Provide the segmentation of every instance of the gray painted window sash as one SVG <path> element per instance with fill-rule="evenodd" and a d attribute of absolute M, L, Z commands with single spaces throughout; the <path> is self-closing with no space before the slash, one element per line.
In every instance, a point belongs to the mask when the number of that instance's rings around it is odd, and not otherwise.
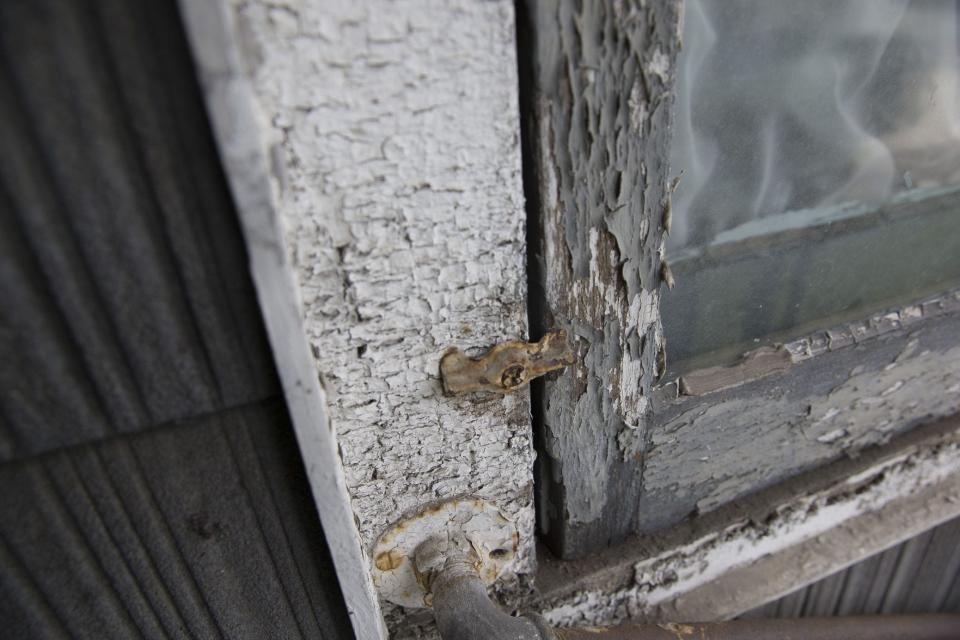
<path fill-rule="evenodd" d="M 551 549 L 564 559 L 587 555 L 634 534 L 655 531 L 832 460 L 878 444 L 917 424 L 960 411 L 960 348 L 956 344 L 960 298 L 954 291 L 935 295 L 848 322 L 827 321 L 781 347 L 727 367 L 708 371 L 700 391 L 663 371 L 672 351 L 661 328 L 660 282 L 675 275 L 663 263 L 664 227 L 669 226 L 672 177 L 668 163 L 675 58 L 680 44 L 679 2 L 603 4 L 529 0 L 525 5 L 528 65 L 534 86 L 523 102 L 530 123 L 526 135 L 537 186 L 531 212 L 532 291 L 531 309 L 544 328 L 563 328 L 573 337 L 578 363 L 533 388 L 540 451 L 539 522 Z"/>

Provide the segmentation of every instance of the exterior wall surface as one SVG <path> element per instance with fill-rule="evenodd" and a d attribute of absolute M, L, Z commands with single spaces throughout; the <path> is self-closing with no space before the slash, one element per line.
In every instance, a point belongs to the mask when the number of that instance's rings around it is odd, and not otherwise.
<path fill-rule="evenodd" d="M 248 268 L 248 252 L 224 177 L 175 2 L 13 0 L 0 6 L 0 328 L 0 636 L 19 639 L 352 638 L 349 620 L 294 437 Z"/>
<path fill-rule="evenodd" d="M 799 617 L 912 613 L 960 613 L 960 519 L 955 519 L 768 604 L 746 613 L 743 617 Z"/>
<path fill-rule="evenodd" d="M 407 0 L 403 2 L 255 1 L 232 4 L 247 74 L 252 82 L 267 147 L 271 150 L 273 202 L 282 219 L 287 255 L 297 275 L 305 327 L 328 402 L 358 528 L 367 554 L 386 528 L 410 512 L 438 500 L 473 494 L 494 503 L 519 527 L 521 547 L 502 588 L 509 590 L 534 569 L 533 454 L 528 393 L 445 397 L 439 376 L 439 359 L 451 345 L 476 353 L 502 340 L 526 338 L 525 222 L 522 197 L 513 6 L 511 2 Z M 385 604 L 395 629 L 402 613 Z"/>
<path fill-rule="evenodd" d="M 708 425 L 681 439 L 671 438 L 650 416 L 672 400 L 653 386 L 664 369 L 658 286 L 671 277 L 662 255 L 673 187 L 665 160 L 669 131 L 673 55 L 679 45 L 679 3 L 525 3 L 520 52 L 536 59 L 521 83 L 525 114 L 531 117 L 534 211 L 533 256 L 527 257 L 520 187 L 517 69 L 530 65 L 530 58 L 516 60 L 512 4 L 408 1 L 399 3 L 233 2 L 228 6 L 243 57 L 238 71 L 251 86 L 259 122 L 252 128 L 268 154 L 269 203 L 284 227 L 282 252 L 296 274 L 299 314 L 313 353 L 308 383 L 321 381 L 361 543 L 367 555 L 384 529 L 426 504 L 461 495 L 477 495 L 496 503 L 520 528 L 521 552 L 499 589 L 507 604 L 517 603 L 534 568 L 530 412 L 527 395 L 450 397 L 442 394 L 437 362 L 450 345 L 474 352 L 526 333 L 527 268 L 537 291 L 531 298 L 534 337 L 557 324 L 574 336 L 579 361 L 566 372 L 548 376 L 535 407 L 542 421 L 543 484 L 541 521 L 554 548 L 566 556 L 588 555 L 639 530 L 674 526 L 695 508 L 710 513 L 748 492 L 809 467 L 756 464 L 736 446 L 723 451 L 756 474 L 722 475 L 729 458 L 703 456 L 696 447 L 716 434 Z M 847 501 L 822 517 L 817 496 L 776 530 L 746 524 L 719 545 L 715 531 L 705 533 L 695 556 L 680 559 L 689 588 L 709 591 L 708 578 L 736 571 L 728 549 L 740 544 L 761 555 L 772 537 L 795 542 L 816 528 L 835 528 L 845 509 L 866 517 L 876 505 L 858 505 L 840 481 L 837 490 Z M 668 572 L 649 578 L 631 575 L 623 592 L 610 582 L 592 593 L 569 594 L 551 603 L 556 619 L 600 620 L 663 604 L 676 594 Z M 920 352 L 904 322 L 890 327 L 875 364 L 890 376 L 908 375 L 907 357 Z M 389 627 L 399 636 L 414 634 L 430 613 L 384 605 Z M 831 445 L 795 432 L 821 461 L 842 455 L 844 441 Z M 922 481 L 941 478 L 942 455 L 918 456 Z M 811 350 L 788 351 L 792 364 L 810 361 L 816 354 Z M 661 558 L 640 554 L 630 565 L 659 567 Z M 900 424 L 870 440 L 874 446 L 896 432 Z M 887 483 L 876 504 L 898 495 Z M 327 465 L 319 462 L 303 452 L 311 469 Z M 650 604 L 646 589 L 664 598 Z"/>

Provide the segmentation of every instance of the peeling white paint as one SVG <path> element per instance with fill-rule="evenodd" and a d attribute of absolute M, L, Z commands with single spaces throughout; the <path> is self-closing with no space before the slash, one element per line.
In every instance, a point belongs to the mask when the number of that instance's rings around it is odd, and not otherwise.
<path fill-rule="evenodd" d="M 651 445 L 645 453 L 645 489 L 653 514 L 672 509 L 681 517 L 696 508 L 699 513 L 711 511 L 754 488 L 767 486 L 813 466 L 883 443 L 901 431 L 960 411 L 960 397 L 944 391 L 960 383 L 960 346 L 955 346 L 950 310 L 959 308 L 960 299 L 955 292 L 923 301 L 921 313 L 886 313 L 817 333 L 784 346 L 794 360 L 789 375 L 757 380 L 750 393 L 730 393 L 723 397 L 681 399 L 673 416 L 651 431 Z M 819 385 L 816 391 L 795 391 L 788 378 L 805 375 L 804 368 L 816 366 L 808 360 L 830 352 L 825 358 L 842 358 L 850 372 L 845 376 L 840 364 L 835 373 L 809 384 Z M 873 339 L 870 349 L 860 349 L 858 345 Z M 927 321 L 922 330 L 915 324 L 921 316 Z"/>
<path fill-rule="evenodd" d="M 661 81 L 666 82 L 669 78 L 671 66 L 670 57 L 659 48 L 655 49 L 647 66 L 648 70 L 660 78 Z M 678 18 L 678 25 L 680 21 Z"/>
<path fill-rule="evenodd" d="M 655 614 L 655 610 L 738 569 L 802 544 L 839 527 L 859 516 L 877 511 L 898 500 L 921 494 L 927 488 L 943 483 L 956 483 L 960 466 L 960 445 L 955 440 L 949 443 L 892 457 L 853 476 L 828 489 L 808 494 L 780 507 L 774 517 L 763 523 L 746 520 L 635 564 L 632 585 L 613 591 L 588 590 L 549 605 L 542 613 L 549 623 L 557 626 L 614 624 L 632 619 L 646 619 Z"/>
<path fill-rule="evenodd" d="M 631 89 L 628 101 L 628 106 L 630 110 L 630 125 L 632 130 L 638 134 L 642 134 L 648 117 L 648 111 L 646 101 L 643 97 L 643 89 L 641 83 L 635 83 Z"/>
<path fill-rule="evenodd" d="M 299 289 L 285 251 L 280 215 L 271 196 L 269 141 L 264 137 L 269 128 L 241 59 L 240 31 L 227 1 L 192 2 L 183 0 L 180 7 L 214 134 L 245 237 L 253 280 L 278 368 L 299 448 L 307 463 L 306 470 L 340 588 L 355 635 L 359 640 L 385 640 L 387 633 L 370 574 L 363 570 L 368 561 L 351 510 L 335 434 L 330 427 L 327 399 L 319 383 L 305 333 Z"/>
<path fill-rule="evenodd" d="M 508 400 L 497 396 L 444 397 L 437 364 L 447 346 L 480 349 L 501 341 L 526 337 L 525 219 L 522 200 L 513 6 L 508 0 L 490 2 L 422 0 L 355 2 L 347 0 L 232 0 L 246 43 L 247 64 L 275 151 L 274 195 L 285 226 L 286 248 L 297 272 L 306 328 L 330 406 L 358 528 L 368 553 L 378 536 L 393 522 L 430 501 L 473 494 L 498 506 L 519 528 L 522 543 L 513 569 L 520 574 L 533 570 L 532 450 L 528 395 L 524 390 Z M 391 607 L 388 618 L 395 627 L 402 616 Z"/>
<path fill-rule="evenodd" d="M 824 444 L 834 444 L 849 435 L 855 437 L 866 429 L 880 437 L 888 436 L 910 420 L 922 417 L 931 410 L 931 402 L 920 402 L 934 393 L 941 396 L 935 407 L 936 414 L 947 415 L 960 411 L 960 399 L 951 399 L 942 392 L 954 384 L 960 384 L 960 346 L 941 353 L 932 353 L 923 358 L 896 359 L 894 368 L 885 367 L 879 371 L 867 371 L 851 376 L 826 396 L 811 405 L 810 415 L 813 425 L 805 429 L 806 434 Z M 903 353 L 913 353 L 916 349 L 916 343 L 911 341 Z"/>
<path fill-rule="evenodd" d="M 618 383 L 609 389 L 620 417 L 629 429 L 637 429 L 649 408 L 649 401 L 644 392 L 642 379 L 645 369 L 649 365 L 639 353 L 632 353 L 626 338 L 632 334 L 643 335 L 652 329 L 659 330 L 659 291 L 642 290 L 628 300 L 629 293 L 609 278 L 609 269 L 603 265 L 619 263 L 619 252 L 608 252 L 602 244 L 600 230 L 592 227 L 589 231 L 589 243 L 590 253 L 588 278 L 575 280 L 572 284 L 572 295 L 568 294 L 574 301 L 576 317 L 596 317 L 597 326 L 607 317 L 616 318 L 621 332 L 619 338 L 621 356 L 617 368 L 619 375 L 612 378 Z"/>
<path fill-rule="evenodd" d="M 532 160 L 537 163 L 542 234 L 533 250 L 542 255 L 542 280 L 546 316 L 577 339 L 578 363 L 543 383 L 544 453 L 551 458 L 545 493 L 560 502 L 544 506 L 556 552 L 566 555 L 590 553 L 597 536 L 618 538 L 629 533 L 638 518 L 637 483 L 641 456 L 648 442 L 650 394 L 664 349 L 659 317 L 660 260 L 655 255 L 662 238 L 670 168 L 661 160 L 667 157 L 673 95 L 660 73 L 668 74 L 676 51 L 676 3 L 617 2 L 559 3 L 537 0 L 527 4 L 535 33 L 534 67 L 537 132 Z"/>

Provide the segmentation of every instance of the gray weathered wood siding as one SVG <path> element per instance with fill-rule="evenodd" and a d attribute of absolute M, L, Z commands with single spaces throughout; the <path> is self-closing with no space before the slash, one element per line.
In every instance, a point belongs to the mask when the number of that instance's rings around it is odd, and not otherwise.
<path fill-rule="evenodd" d="M 16 0 L 0 4 L 0 312 L 0 629 L 9 638 L 347 638 L 352 634 L 287 414 L 250 277 L 245 246 L 211 135 L 174 2 Z"/>
<path fill-rule="evenodd" d="M 353 638 L 282 401 L 250 404 L 123 436 L 86 443 L 3 464 L 0 469 L 0 624 L 8 638 L 164 639 L 169 638 Z"/>
<path fill-rule="evenodd" d="M 0 348 L 4 354 L 5 426 L 0 455 L 6 459 L 193 416 L 276 395 L 279 388 L 255 304 L 241 236 L 190 78 L 188 56 L 176 34 L 175 14 L 159 6 L 135 12 L 108 1 L 86 8 L 74 2 L 5 2 L 0 23 L 2 52 L 0 113 L 4 126 L 0 164 L 2 170 L 0 256 L 4 303 L 0 308 Z"/>
<path fill-rule="evenodd" d="M 912 613 L 960 613 L 960 519 L 954 519 L 922 534 L 748 613 L 743 617 L 799 617 Z"/>

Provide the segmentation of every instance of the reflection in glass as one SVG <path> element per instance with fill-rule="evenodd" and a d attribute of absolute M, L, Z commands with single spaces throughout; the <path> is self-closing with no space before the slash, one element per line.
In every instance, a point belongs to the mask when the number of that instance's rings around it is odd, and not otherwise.
<path fill-rule="evenodd" d="M 960 285 L 960 50 L 957 1 L 860 0 L 791 2 L 763 0 L 686 0 L 683 50 L 678 65 L 672 171 L 683 175 L 673 201 L 673 228 L 666 250 L 678 286 L 662 298 L 669 363 L 680 368 L 731 359 L 746 350 L 896 306 Z"/>
<path fill-rule="evenodd" d="M 788 212 L 805 211 L 822 219 L 825 213 L 808 210 L 841 208 L 848 203 L 878 204 L 899 191 L 960 183 L 960 90 L 957 2 L 872 0 L 803 2 L 771 2 L 767 0 L 687 0 L 683 51 L 680 58 L 672 166 L 684 174 L 674 202 L 674 229 L 667 248 L 677 250 L 808 222 L 796 214 L 785 220 L 770 220 Z M 752 225 L 740 233 L 723 235 L 744 225 Z"/>

